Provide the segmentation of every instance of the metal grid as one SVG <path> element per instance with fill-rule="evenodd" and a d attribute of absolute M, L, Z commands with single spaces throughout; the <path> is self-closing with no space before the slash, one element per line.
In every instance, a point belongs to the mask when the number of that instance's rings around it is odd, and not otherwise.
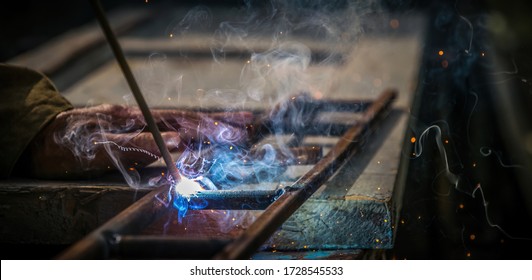
<path fill-rule="evenodd" d="M 59 259 L 118 259 L 122 258 L 149 259 L 153 258 L 158 259 L 172 258 L 177 259 L 244 259 L 248 258 L 322 185 L 334 174 L 347 158 L 356 152 L 363 138 L 367 136 L 378 121 L 386 116 L 391 104 L 398 94 L 393 90 L 387 90 L 374 100 L 368 101 L 340 101 L 315 100 L 304 97 L 295 97 L 290 99 L 288 109 L 280 112 L 280 108 L 287 108 L 282 105 L 275 106 L 268 114 L 264 114 L 255 125 L 253 143 L 256 143 L 273 131 L 272 126 L 272 116 L 283 118 L 290 114 L 290 110 L 308 108 L 303 112 L 308 122 L 300 123 L 298 128 L 284 128 L 280 131 L 289 131 L 296 136 L 291 142 L 291 146 L 300 147 L 303 138 L 307 135 L 321 135 L 328 136 L 336 134 L 340 136 L 335 145 L 313 167 L 290 186 L 275 190 L 239 190 L 219 191 L 213 190 L 200 192 L 190 199 L 200 199 L 206 202 L 206 209 L 239 209 L 244 203 L 247 209 L 239 211 L 264 210 L 243 232 L 234 238 L 196 237 L 187 237 L 176 235 L 147 235 L 142 233 L 157 220 L 172 211 L 177 211 L 171 206 L 171 199 L 168 195 L 170 189 L 169 185 L 162 186 L 146 195 L 103 225 L 69 248 L 60 255 Z M 325 132 L 315 122 L 318 112 L 345 111 L 355 113 L 359 116 L 354 124 L 348 125 L 331 126 Z"/>

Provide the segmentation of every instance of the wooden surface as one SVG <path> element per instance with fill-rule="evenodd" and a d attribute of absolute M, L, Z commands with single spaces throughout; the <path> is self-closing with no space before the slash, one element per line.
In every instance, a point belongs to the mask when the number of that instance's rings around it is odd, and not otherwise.
<path fill-rule="evenodd" d="M 394 187 L 401 187 L 396 178 L 406 127 L 412 91 L 417 71 L 422 30 L 414 28 L 392 36 L 388 33 L 362 36 L 349 45 L 335 46 L 333 52 L 341 58 L 334 63 L 323 64 L 310 62 L 303 71 L 294 76 L 287 68 L 264 78 L 283 79 L 283 74 L 298 81 L 285 85 L 283 93 L 278 90 L 281 85 L 275 81 L 267 81 L 260 94 L 262 99 L 244 94 L 250 55 L 254 52 L 263 52 L 275 45 L 264 43 L 265 38 L 245 44 L 246 52 L 240 52 L 243 46 L 235 43 L 229 49 L 237 55 L 226 57 L 224 61 L 214 62 L 208 50 L 210 36 L 192 36 L 182 41 L 171 41 L 163 37 L 144 37 L 150 25 L 161 26 L 161 18 L 152 18 L 139 32 L 126 34 L 122 39 L 128 59 L 151 106 L 202 108 L 231 106 L 246 109 L 268 108 L 288 94 L 298 90 L 310 91 L 316 98 L 349 99 L 372 99 L 386 87 L 399 89 L 399 97 L 390 116 L 364 145 L 358 156 L 353 158 L 282 226 L 264 247 L 265 251 L 379 248 L 390 248 L 393 244 L 393 224 L 396 214 L 390 209 L 393 199 Z M 31 229 L 33 236 L 19 236 L 22 241 L 56 242 L 62 238 L 70 242 L 111 216 L 133 198 L 134 191 L 123 185 L 120 180 L 113 182 L 122 186 L 106 186 L 104 182 L 71 182 L 65 190 L 62 182 L 20 181 L 0 181 L 0 192 L 2 219 L 14 223 L 5 217 L 13 215 L 24 217 L 24 221 L 38 218 L 47 210 L 55 218 L 45 223 L 66 223 L 68 230 L 61 230 L 61 225 L 48 235 L 43 228 Z M 69 33 L 32 52 L 16 58 L 12 62 L 49 72 L 57 72 L 56 78 L 62 86 L 63 94 L 77 106 L 105 103 L 134 104 L 119 70 L 112 58 L 102 50 L 87 57 L 98 56 L 106 62 L 83 68 L 84 74 L 74 78 L 63 73 L 70 71 L 68 61 L 74 57 L 79 60 L 87 46 L 68 43 L 84 39 L 94 43 L 97 31 L 94 24 Z M 260 211 L 250 215 L 237 212 L 226 213 L 204 210 L 189 212 L 183 223 L 179 224 L 175 215 L 171 214 L 147 229 L 148 233 L 172 233 L 168 225 L 178 227 L 173 233 L 220 237 L 234 236 L 248 225 Z M 305 143 L 322 145 L 325 149 L 336 138 L 307 137 Z M 149 14 L 145 11 L 138 11 L 117 19 L 130 23 Z M 306 42 L 312 52 L 323 52 L 331 46 L 318 42 Z M 56 57 L 45 57 L 50 49 L 67 46 L 71 50 Z M 74 208 L 68 208 L 74 188 L 80 193 L 90 190 L 88 195 L 75 195 Z M 91 195 L 97 197 L 88 211 L 81 201 Z M 303 173 L 309 167 L 293 167 L 286 172 L 290 175 Z M 53 195 L 53 203 L 41 200 L 40 191 Z M 405 19 L 405 25 L 415 25 L 424 23 L 418 18 Z M 118 193 L 125 193 L 118 204 L 112 204 Z M 12 228 L 3 227 L 2 238 L 9 235 Z M 288 176 L 282 184 L 288 184 L 296 179 Z M 54 221 L 63 215 L 66 220 Z M 79 235 L 70 235 L 75 228 Z M 83 210 L 90 213 L 87 217 L 83 216 Z M 83 225 L 75 224 L 93 219 Z M 275 182 L 265 188 L 276 187 Z M 67 196 L 60 195 L 66 190 Z"/>

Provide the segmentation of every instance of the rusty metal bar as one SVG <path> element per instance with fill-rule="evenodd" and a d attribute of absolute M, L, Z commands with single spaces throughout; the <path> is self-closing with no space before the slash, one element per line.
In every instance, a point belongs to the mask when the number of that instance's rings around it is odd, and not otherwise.
<path fill-rule="evenodd" d="M 193 208 L 196 205 L 201 205 L 201 209 L 226 210 L 264 210 L 284 193 L 284 190 L 280 189 L 278 190 L 214 190 L 202 191 L 189 198 L 189 208 Z"/>
<path fill-rule="evenodd" d="M 276 167 L 285 167 L 295 165 L 308 165 L 315 164 L 321 160 L 323 154 L 323 150 L 322 146 L 312 145 L 293 147 L 281 149 L 279 148 L 274 148 L 270 152 L 274 153 L 276 157 Z M 226 147 L 219 147 L 213 146 L 197 152 L 191 152 L 179 161 L 179 167 L 183 175 L 203 173 L 205 170 L 209 170 L 212 165 L 213 161 L 217 156 L 217 154 L 229 154 L 234 152 Z M 250 166 L 264 159 L 267 150 L 257 149 L 253 146 L 249 153 L 243 156 L 236 152 L 233 160 L 243 166 Z M 248 174 L 250 178 L 254 174 Z"/>
<path fill-rule="evenodd" d="M 359 143 L 359 139 L 377 119 L 377 117 L 385 111 L 396 97 L 397 93 L 395 90 L 386 90 L 364 111 L 361 122 L 355 125 L 344 134 L 338 142 L 324 158 L 308 172 L 295 183 L 291 187 L 287 188 L 287 192 L 269 206 L 245 232 L 232 242 L 225 247 L 221 252 L 214 257 L 216 259 L 244 259 L 248 258 L 291 216 L 322 184 L 326 182 L 329 178 L 343 162 L 354 150 Z"/>

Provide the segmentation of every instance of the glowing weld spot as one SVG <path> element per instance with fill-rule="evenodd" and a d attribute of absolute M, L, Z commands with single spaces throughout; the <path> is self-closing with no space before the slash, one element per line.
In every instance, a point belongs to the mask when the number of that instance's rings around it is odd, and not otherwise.
<path fill-rule="evenodd" d="M 206 207 L 206 201 L 201 200 L 196 203 L 191 203 L 191 198 L 195 196 L 199 191 L 203 190 L 202 186 L 196 181 L 202 179 L 200 178 L 190 179 L 181 175 L 180 181 L 176 183 L 172 186 L 171 190 L 175 196 L 173 199 L 173 203 L 174 208 L 178 210 L 178 219 L 181 224 L 182 219 L 187 213 L 189 208 L 192 209 L 202 209 Z"/>
<path fill-rule="evenodd" d="M 195 195 L 195 194 L 203 189 L 199 183 L 198 184 L 197 179 L 190 179 L 183 176 L 182 176 L 180 181 L 175 187 L 175 192 L 184 196 L 188 196 Z"/>

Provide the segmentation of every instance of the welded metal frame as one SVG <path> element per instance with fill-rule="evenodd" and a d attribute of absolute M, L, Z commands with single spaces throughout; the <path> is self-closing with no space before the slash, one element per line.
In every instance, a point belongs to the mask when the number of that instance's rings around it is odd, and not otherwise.
<path fill-rule="evenodd" d="M 386 115 L 397 94 L 396 90 L 385 90 L 379 97 L 361 107 L 361 118 L 342 135 L 336 144 L 314 167 L 289 187 L 276 191 L 208 191 L 198 194 L 198 198 L 207 200 L 213 209 L 230 209 L 240 204 L 253 202 L 254 209 L 266 209 L 240 236 L 232 240 L 202 239 L 193 239 L 176 236 L 151 236 L 137 234 L 172 208 L 169 195 L 170 186 L 164 185 L 149 193 L 113 218 L 59 255 L 59 259 L 93 259 L 126 258 L 147 259 L 156 258 L 193 259 L 247 259 L 325 182 L 340 168 L 348 157 L 356 152 L 364 137 L 371 132 L 375 124 Z M 323 102 L 318 107 L 327 109 L 327 105 Z"/>

